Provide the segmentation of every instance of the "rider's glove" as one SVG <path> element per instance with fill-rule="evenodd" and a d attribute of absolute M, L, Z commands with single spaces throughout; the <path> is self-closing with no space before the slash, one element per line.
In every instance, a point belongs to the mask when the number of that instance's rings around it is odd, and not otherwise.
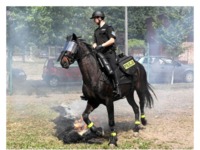
<path fill-rule="evenodd" d="M 102 45 L 97 45 L 99 46 L 96 46 L 95 50 L 98 52 L 103 52 L 104 48 Z"/>

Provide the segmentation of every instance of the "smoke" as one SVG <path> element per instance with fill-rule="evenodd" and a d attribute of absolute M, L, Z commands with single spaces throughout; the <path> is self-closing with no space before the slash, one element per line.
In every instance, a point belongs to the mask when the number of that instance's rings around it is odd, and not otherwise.
<path fill-rule="evenodd" d="M 76 118 L 80 118 L 82 117 L 82 113 L 83 113 L 87 105 L 87 101 L 80 100 L 76 100 L 71 103 L 69 104 L 64 104 L 64 103 L 59 106 L 62 107 L 65 113 L 63 113 L 61 114 L 65 116 L 63 117 L 69 118 L 67 117 Z M 92 122 L 93 120 L 95 124 L 96 121 L 96 125 L 100 126 L 105 128 L 106 127 L 108 126 L 107 122 L 108 118 L 104 116 L 107 116 L 107 111 L 105 106 L 104 105 L 100 105 L 99 107 L 92 112 L 91 111 L 90 117 Z"/>

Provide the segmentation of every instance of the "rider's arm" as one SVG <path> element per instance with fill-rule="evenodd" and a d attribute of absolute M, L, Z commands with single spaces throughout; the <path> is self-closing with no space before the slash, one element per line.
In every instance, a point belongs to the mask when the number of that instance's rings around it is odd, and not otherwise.
<path fill-rule="evenodd" d="M 115 41 L 116 37 L 115 32 L 112 26 L 109 26 L 106 31 L 107 35 L 109 38 L 109 40 L 102 44 L 103 47 L 107 47 L 115 43 Z"/>
<path fill-rule="evenodd" d="M 115 40 L 112 36 L 109 40 L 102 44 L 103 47 L 107 47 L 115 43 Z"/>

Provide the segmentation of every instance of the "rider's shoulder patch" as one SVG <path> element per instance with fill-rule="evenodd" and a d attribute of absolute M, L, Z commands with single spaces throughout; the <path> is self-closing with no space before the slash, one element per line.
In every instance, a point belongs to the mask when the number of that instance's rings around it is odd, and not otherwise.
<path fill-rule="evenodd" d="M 115 31 L 113 31 L 110 33 L 114 36 L 116 36 L 116 35 Z"/>

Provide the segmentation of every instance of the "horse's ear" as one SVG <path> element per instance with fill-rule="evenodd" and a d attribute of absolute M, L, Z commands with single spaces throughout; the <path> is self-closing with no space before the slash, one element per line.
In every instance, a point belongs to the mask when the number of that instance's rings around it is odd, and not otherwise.
<path fill-rule="evenodd" d="M 73 33 L 72 36 L 72 40 L 76 41 L 77 39 L 77 37 L 75 33 Z"/>

